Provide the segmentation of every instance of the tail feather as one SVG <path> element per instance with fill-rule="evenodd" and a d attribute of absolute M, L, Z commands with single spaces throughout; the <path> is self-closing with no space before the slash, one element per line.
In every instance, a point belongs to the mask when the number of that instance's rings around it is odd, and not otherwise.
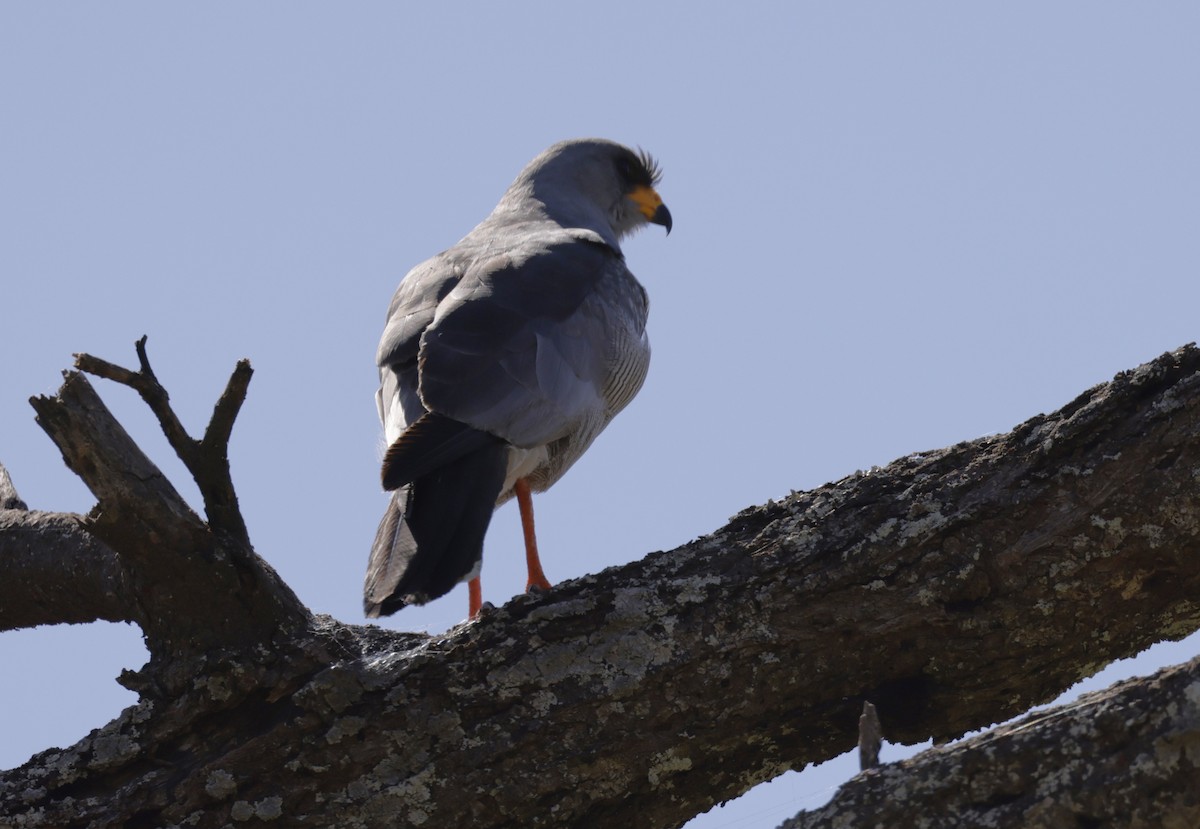
<path fill-rule="evenodd" d="M 473 428 L 465 423 L 435 413 L 426 413 L 408 427 L 387 449 L 382 466 L 382 481 L 384 489 L 393 490 L 430 474 L 462 457 L 485 447 L 501 443 L 500 439 L 486 432 Z"/>
<path fill-rule="evenodd" d="M 423 476 L 394 492 L 381 521 L 371 552 L 364 587 L 364 612 L 372 618 L 391 614 L 409 604 L 423 604 L 443 595 L 478 572 L 484 538 L 507 472 L 507 446 L 495 441 Z"/>
<path fill-rule="evenodd" d="M 364 584 L 364 612 L 367 617 L 374 618 L 389 614 L 399 609 L 400 605 L 392 609 L 385 609 L 385 604 L 391 596 L 416 552 L 417 548 L 410 529 L 404 520 L 411 489 L 406 486 L 392 493 L 380 523 L 372 546 Z"/>

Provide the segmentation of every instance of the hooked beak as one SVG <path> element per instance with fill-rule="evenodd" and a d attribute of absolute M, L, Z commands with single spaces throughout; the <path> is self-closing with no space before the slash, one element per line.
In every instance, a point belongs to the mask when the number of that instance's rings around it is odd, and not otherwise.
<path fill-rule="evenodd" d="M 639 184 L 628 196 L 634 203 L 642 214 L 652 223 L 664 226 L 668 235 L 672 228 L 672 218 L 670 212 L 657 192 L 651 187 Z"/>

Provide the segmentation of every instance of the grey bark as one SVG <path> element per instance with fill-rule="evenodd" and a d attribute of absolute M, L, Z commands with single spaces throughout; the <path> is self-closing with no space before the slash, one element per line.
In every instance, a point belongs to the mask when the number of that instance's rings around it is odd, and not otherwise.
<path fill-rule="evenodd" d="M 926 453 L 740 513 L 717 532 L 678 548 L 517 599 L 443 635 L 398 634 L 310 616 L 238 535 L 213 529 L 228 517 L 211 509 L 207 525 L 194 516 L 109 416 L 80 375 L 71 375 L 56 398 L 36 400 L 40 420 L 101 501 L 84 526 L 113 549 L 130 583 L 120 598 L 146 631 L 152 662 L 130 684 L 142 693 L 141 703 L 70 749 L 45 753 L 0 777 L 0 813 L 17 826 L 213 826 L 270 818 L 301 826 L 673 826 L 786 770 L 830 758 L 855 746 L 862 702 L 874 702 L 889 738 L 899 741 L 945 740 L 1029 710 L 1110 661 L 1200 628 L 1200 351 L 1187 346 L 1089 391 L 1053 415 L 1036 417 L 1009 433 Z"/>

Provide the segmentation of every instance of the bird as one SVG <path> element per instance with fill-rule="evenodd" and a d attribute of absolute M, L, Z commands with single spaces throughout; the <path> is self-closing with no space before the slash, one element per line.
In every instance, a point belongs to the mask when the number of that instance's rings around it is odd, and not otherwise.
<path fill-rule="evenodd" d="M 662 175 L 651 155 L 603 138 L 563 140 L 543 151 L 524 167 L 488 216 L 456 244 L 410 269 L 391 300 L 376 357 L 381 382 L 375 398 L 387 445 L 382 461 L 381 484 L 391 495 L 373 542 L 364 583 L 364 613 L 372 619 L 439 598 L 463 581 L 469 582 L 469 619 L 477 618 L 482 605 L 480 574 L 484 539 L 494 509 L 514 497 L 518 500 L 528 571 L 526 590 L 550 589 L 537 550 L 531 495 L 553 486 L 640 389 L 649 367 L 648 294 L 626 265 L 620 241 L 650 223 L 672 229 L 672 216 L 656 189 Z"/>

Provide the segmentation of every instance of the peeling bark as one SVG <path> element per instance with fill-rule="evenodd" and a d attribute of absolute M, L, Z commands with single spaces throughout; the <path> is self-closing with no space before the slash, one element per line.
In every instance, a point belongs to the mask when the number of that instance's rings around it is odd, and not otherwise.
<path fill-rule="evenodd" d="M 874 703 L 891 740 L 947 739 L 1027 711 L 1113 660 L 1200 628 L 1200 351 L 1188 346 L 1091 390 L 1054 415 L 1036 417 L 1009 433 L 900 459 L 893 464 L 741 513 L 719 531 L 678 548 L 517 599 L 439 637 L 396 633 L 283 613 L 273 632 L 262 629 L 281 601 L 247 546 L 222 555 L 203 521 L 173 508 L 172 490 L 153 466 L 135 475 L 89 468 L 98 456 L 117 468 L 131 464 L 128 448 L 107 454 L 106 442 L 131 440 L 107 427 L 78 438 L 99 405 L 71 375 L 56 401 L 40 401 L 39 415 L 82 407 L 89 416 L 47 428 L 102 503 L 85 526 L 112 546 L 132 581 L 124 601 L 140 608 L 184 574 L 224 585 L 250 634 L 239 643 L 229 622 L 212 643 L 191 630 L 207 611 L 196 605 L 170 606 L 172 636 L 148 636 L 153 659 L 137 684 L 143 701 L 69 750 L 46 752 L 0 778 L 0 810 L 14 826 L 219 826 L 252 819 L 318 826 L 673 826 L 784 771 L 827 759 L 855 746 L 863 701 Z M 188 645 L 185 674 L 170 647 Z M 140 520 L 156 532 L 129 531 Z"/>
<path fill-rule="evenodd" d="M 825 808 L 799 814 L 778 829 L 832 829 L 836 827 L 925 829 L 987 827 L 991 829 L 1061 829 L 1065 827 L 1140 827 L 1144 829 L 1189 829 L 1200 825 L 1200 664 L 1199 660 L 1165 669 L 1151 677 L 1127 681 L 1082 697 L 1072 704 L 1039 712 L 960 743 L 932 749 L 907 760 L 861 774 L 843 786 Z"/>

